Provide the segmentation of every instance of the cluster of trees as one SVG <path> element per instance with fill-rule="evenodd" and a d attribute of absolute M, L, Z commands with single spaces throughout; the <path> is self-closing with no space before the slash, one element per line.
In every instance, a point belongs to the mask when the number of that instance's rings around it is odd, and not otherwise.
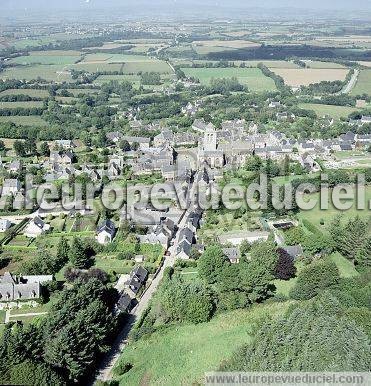
<path fill-rule="evenodd" d="M 362 303 L 360 307 L 348 293 L 348 304 L 345 304 L 330 293 L 326 292 L 309 303 L 300 303 L 290 308 L 284 316 L 271 320 L 267 320 L 255 335 L 252 343 L 242 347 L 234 354 L 232 358 L 221 366 L 222 371 L 270 371 L 274 372 L 283 371 L 368 371 L 371 359 L 370 332 L 370 323 L 371 313 Z"/>
<path fill-rule="evenodd" d="M 274 289 L 271 283 L 275 276 L 276 269 L 279 259 L 275 244 L 271 242 L 254 244 L 251 248 L 250 253 L 251 259 L 249 260 L 243 255 L 239 264 L 231 264 L 219 246 L 209 246 L 198 262 L 198 268 L 199 276 L 212 288 L 216 295 L 216 304 L 218 309 L 229 310 L 239 308 L 243 308 L 253 303 L 261 302 L 269 297 Z"/>
<path fill-rule="evenodd" d="M 114 305 L 118 295 L 116 291 L 108 288 L 100 281 L 96 279 L 91 279 L 86 282 L 79 281 L 70 288 L 62 291 L 48 314 L 48 318 L 43 319 L 37 324 L 28 325 L 8 323 L 0 340 L 0 384 L 30 384 L 45 385 L 49 384 L 58 385 L 63 385 L 80 382 L 87 379 L 91 375 L 100 356 L 108 350 L 110 341 L 117 325 L 117 321 L 113 314 Z"/>
<path fill-rule="evenodd" d="M 314 95 L 321 94 L 335 94 L 340 92 L 343 88 L 350 80 L 353 75 L 354 71 L 355 70 L 351 70 L 347 75 L 345 80 L 343 81 L 337 80 L 339 81 L 322 81 L 318 83 L 311 84 L 307 86 L 301 86 L 301 92 L 304 94 Z"/>
<path fill-rule="evenodd" d="M 20 107 L 17 107 L 13 108 L 1 108 L 0 111 L 0 116 L 19 116 L 17 115 L 26 116 L 40 116 L 43 114 L 44 108 L 40 107 L 32 107 L 28 108 Z"/>
<path fill-rule="evenodd" d="M 164 280 L 160 288 L 157 298 L 161 307 L 161 316 L 165 323 L 176 321 L 178 322 L 199 323 L 207 321 L 211 318 L 214 307 L 213 300 L 213 296 L 211 291 L 204 282 L 200 281 L 188 282 L 183 280 L 180 275 L 176 275 L 172 271 L 168 271 L 164 277 Z"/>
<path fill-rule="evenodd" d="M 62 237 L 57 246 L 57 252 L 53 255 L 47 251 L 41 250 L 39 254 L 35 257 L 28 259 L 22 263 L 21 271 L 25 274 L 34 275 L 53 275 L 60 271 L 69 262 L 72 268 L 83 270 L 82 269 L 89 269 L 94 263 L 93 257 L 97 251 L 95 243 L 92 240 L 76 238 L 70 244 L 66 239 Z"/>
<path fill-rule="evenodd" d="M 244 91 L 246 88 L 240 84 L 237 78 L 233 77 L 231 78 L 215 79 L 211 79 L 210 85 L 208 89 L 210 94 L 214 93 L 217 94 L 226 94 L 230 92 Z"/>
<path fill-rule="evenodd" d="M 347 222 L 342 221 L 341 217 L 337 216 L 330 225 L 329 230 L 331 237 L 333 247 L 343 255 L 361 268 L 367 268 L 371 267 L 371 238 L 368 233 L 368 223 L 357 216 L 357 217 L 349 219 Z"/>
<path fill-rule="evenodd" d="M 262 63 L 259 63 L 257 67 L 261 70 L 264 75 L 273 79 L 278 90 L 279 90 L 286 93 L 284 94 L 289 94 L 291 93 L 290 88 L 286 86 L 283 78 L 272 71 L 266 66 Z"/>
<path fill-rule="evenodd" d="M 161 83 L 161 74 L 156 72 L 143 72 L 145 73 L 141 73 L 141 83 L 144 85 L 160 85 Z"/>

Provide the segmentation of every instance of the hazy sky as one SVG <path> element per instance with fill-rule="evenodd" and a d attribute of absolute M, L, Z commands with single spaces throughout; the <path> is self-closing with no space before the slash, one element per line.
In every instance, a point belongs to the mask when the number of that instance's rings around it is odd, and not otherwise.
<path fill-rule="evenodd" d="M 8 10 L 22 9 L 35 10 L 41 8 L 45 9 L 48 8 L 69 9 L 86 7 L 91 9 L 94 8 L 100 8 L 116 6 L 128 6 L 146 3 L 153 7 L 157 4 L 160 6 L 166 6 L 185 7 L 194 5 L 198 6 L 203 5 L 214 5 L 214 6 L 231 8 L 240 7 L 246 8 L 253 7 L 282 8 L 290 7 L 314 9 L 332 9 L 336 10 L 347 9 L 366 11 L 371 10 L 371 0 L 135 0 L 137 1 L 129 0 L 0 0 L 0 8 Z"/>

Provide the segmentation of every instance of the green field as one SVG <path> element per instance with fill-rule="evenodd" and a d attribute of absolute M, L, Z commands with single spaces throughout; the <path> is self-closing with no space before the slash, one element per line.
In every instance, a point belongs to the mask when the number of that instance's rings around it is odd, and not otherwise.
<path fill-rule="evenodd" d="M 98 62 L 99 61 L 95 62 L 92 62 L 88 63 L 82 62 L 68 66 L 69 71 L 70 70 L 83 71 L 91 72 L 91 73 L 104 71 L 111 72 L 118 72 L 122 70 L 122 68 L 123 64 L 119 63 Z"/>
<path fill-rule="evenodd" d="M 358 216 L 366 220 L 370 220 L 371 216 L 369 209 L 361 210 L 357 210 L 355 200 L 353 200 L 353 204 L 352 208 L 346 211 L 341 211 L 335 208 L 331 202 L 328 210 L 321 210 L 319 206 L 319 192 L 311 196 L 316 197 L 318 202 L 316 206 L 313 210 L 305 211 L 301 211 L 298 215 L 299 220 L 306 219 L 318 227 L 325 230 L 332 220 L 336 215 L 341 214 L 347 219 Z M 368 204 L 371 200 L 371 186 L 366 186 L 366 203 L 367 201 L 366 209 Z M 325 222 L 325 224 L 323 227 L 320 223 L 322 218 Z M 331 197 L 331 191 L 330 193 L 330 199 Z"/>
<path fill-rule="evenodd" d="M 119 82 L 128 81 L 134 84 L 135 85 L 139 85 L 140 83 L 140 76 L 136 75 L 101 75 L 93 82 L 98 85 L 99 85 L 112 81 L 117 81 Z"/>
<path fill-rule="evenodd" d="M 75 96 L 78 96 L 80 94 L 92 94 L 97 93 L 100 91 L 97 89 L 82 88 L 80 89 L 67 89 L 67 91 L 71 93 Z"/>
<path fill-rule="evenodd" d="M 213 78 L 228 78 L 237 77 L 238 81 L 242 84 L 246 86 L 253 91 L 272 91 L 276 90 L 276 88 L 273 80 L 263 75 L 260 69 L 256 68 L 181 68 L 187 76 L 192 77 L 199 79 L 201 83 L 206 85 L 210 83 Z"/>
<path fill-rule="evenodd" d="M 317 115 L 320 118 L 326 115 L 328 115 L 332 117 L 337 120 L 338 120 L 342 117 L 347 118 L 347 116 L 353 112 L 358 110 L 358 109 L 354 107 L 340 106 L 326 105 L 322 104 L 306 103 L 302 103 L 298 105 L 300 108 L 308 110 L 313 110 Z"/>
<path fill-rule="evenodd" d="M 12 59 L 11 63 L 23 65 L 35 64 L 39 64 L 64 65 L 72 64 L 78 61 L 81 57 L 81 53 L 77 51 L 40 51 L 38 52 L 34 52 L 27 56 L 22 56 Z"/>
<path fill-rule="evenodd" d="M 73 81 L 71 76 L 63 65 L 30 65 L 28 66 L 21 66 L 9 68 L 5 69 L 0 75 L 1 80 L 2 79 L 33 80 L 40 78 L 50 81 L 62 82 L 65 81 L 71 82 Z"/>
<path fill-rule="evenodd" d="M 19 101 L 17 102 L 0 102 L 0 109 L 5 109 L 24 108 L 30 108 L 43 107 L 43 102 L 41 101 Z"/>
<path fill-rule="evenodd" d="M 124 74 L 136 74 L 139 72 L 156 72 L 164 74 L 171 74 L 172 72 L 171 68 L 166 62 L 158 60 L 153 60 L 149 61 L 133 61 L 125 62 L 124 66 L 123 66 L 122 70 Z"/>
<path fill-rule="evenodd" d="M 49 94 L 48 90 L 30 89 L 9 89 L 0 93 L 0 96 L 11 95 L 27 95 L 34 98 L 46 98 L 50 95 Z"/>
<path fill-rule="evenodd" d="M 69 67 L 71 68 L 94 72 L 99 71 L 121 71 L 125 74 L 136 74 L 139 72 L 151 72 L 170 73 L 172 72 L 170 67 L 166 62 L 143 55 L 133 55 L 102 53 L 98 53 L 94 54 L 87 54 L 82 62 Z"/>
<path fill-rule="evenodd" d="M 279 60 L 265 60 L 257 61 L 251 60 L 253 61 L 246 61 L 244 62 L 246 66 L 252 67 L 256 67 L 259 63 L 262 63 L 269 68 L 281 68 L 296 69 L 301 68 L 296 64 L 294 63 L 289 61 Z M 240 64 L 242 62 L 236 62 L 236 64 Z"/>
<path fill-rule="evenodd" d="M 204 373 L 218 368 L 222 360 L 227 359 L 242 345 L 249 342 L 256 322 L 268 317 L 282 315 L 286 310 L 289 303 L 274 304 L 255 306 L 249 309 L 234 311 L 216 316 L 209 322 L 196 325 L 177 325 L 153 334 L 149 337 L 128 345 L 123 352 L 121 359 L 123 363 L 127 362 L 133 365 L 132 369 L 120 378 L 120 385 L 130 386 L 145 385 L 159 385 L 163 386 L 188 385 L 198 382 L 202 384 Z"/>
<path fill-rule="evenodd" d="M 39 116 L 0 116 L 0 122 L 12 122 L 19 125 L 28 126 L 36 126 L 45 127 L 49 124 L 45 121 Z"/>
<path fill-rule="evenodd" d="M 357 82 L 355 86 L 351 92 L 352 95 L 360 95 L 365 93 L 369 95 L 371 95 L 371 69 L 364 69 L 360 71 L 360 74 Z"/>
<path fill-rule="evenodd" d="M 335 69 L 342 69 L 346 68 L 346 67 L 338 63 L 329 62 L 315 61 L 310 61 L 309 60 L 305 61 L 308 67 L 314 69 L 330 69 L 334 68 Z"/>

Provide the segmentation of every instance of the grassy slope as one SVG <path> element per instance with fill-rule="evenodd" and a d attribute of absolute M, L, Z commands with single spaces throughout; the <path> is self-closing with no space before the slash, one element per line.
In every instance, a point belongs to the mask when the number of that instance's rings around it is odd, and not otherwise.
<path fill-rule="evenodd" d="M 358 276 L 360 274 L 356 270 L 353 263 L 348 260 L 337 252 L 330 255 L 328 259 L 333 261 L 336 265 L 339 270 L 340 275 L 342 278 L 346 278 Z M 276 293 L 280 295 L 286 296 L 288 297 L 291 289 L 295 284 L 297 280 L 297 277 L 294 278 L 287 281 L 281 280 L 275 280 L 274 283 L 276 287 Z M 306 266 L 301 262 L 296 263 L 297 270 L 297 274 Z"/>
<path fill-rule="evenodd" d="M 129 362 L 134 366 L 131 370 L 120 378 L 120 385 L 126 386 L 144 384 L 167 386 L 180 385 L 189 385 L 196 381 L 202 381 L 203 374 L 207 371 L 211 371 L 217 369 L 222 360 L 229 358 L 235 350 L 243 344 L 250 341 L 254 324 L 264 317 L 281 314 L 286 310 L 289 303 L 280 303 L 278 304 L 261 305 L 245 310 L 239 310 L 223 314 L 213 318 L 210 322 L 197 325 L 191 325 L 173 326 L 164 331 L 153 334 L 149 337 L 130 344 L 124 351 L 121 360 L 125 362 Z"/>
<path fill-rule="evenodd" d="M 318 117 L 321 117 L 325 115 L 328 115 L 338 120 L 342 117 L 347 118 L 347 116 L 353 112 L 359 110 L 356 108 L 344 106 L 338 106 L 318 104 L 307 103 L 298 104 L 300 108 L 308 110 L 312 110 L 316 113 Z"/>
<path fill-rule="evenodd" d="M 358 79 L 358 80 L 355 86 L 351 92 L 351 95 L 357 95 L 365 93 L 371 95 L 371 69 L 363 70 L 362 69 Z"/>
<path fill-rule="evenodd" d="M 335 216 L 339 214 L 343 214 L 345 220 L 354 217 L 358 215 L 365 220 L 370 220 L 370 212 L 368 209 L 362 210 L 357 210 L 355 201 L 354 199 L 352 208 L 346 211 L 340 211 L 330 204 L 328 210 L 320 210 L 319 205 L 316 206 L 313 210 L 307 211 L 301 211 L 298 215 L 299 219 L 306 219 L 308 220 L 318 227 L 321 228 L 327 227 L 331 221 Z M 366 186 L 366 201 L 367 203 L 371 201 L 371 186 Z M 325 220 L 325 225 L 321 226 L 320 222 L 321 218 Z M 318 192 L 315 196 L 319 197 Z"/>

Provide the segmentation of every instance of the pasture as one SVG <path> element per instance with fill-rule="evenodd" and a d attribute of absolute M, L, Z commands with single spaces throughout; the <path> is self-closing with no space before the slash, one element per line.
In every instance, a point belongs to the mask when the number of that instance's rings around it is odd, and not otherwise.
<path fill-rule="evenodd" d="M 368 94 L 371 95 L 371 69 L 370 69 L 361 70 L 357 82 L 355 86 L 351 92 L 352 95 Z"/>
<path fill-rule="evenodd" d="M 64 81 L 69 82 L 73 82 L 72 78 L 70 74 L 63 65 L 31 65 L 27 66 L 22 66 L 7 68 L 0 74 L 0 79 L 7 79 L 28 80 L 26 81 L 34 80 L 40 78 L 49 81 L 63 82 Z"/>
<path fill-rule="evenodd" d="M 0 109 L 6 109 L 25 108 L 36 108 L 43 107 L 43 102 L 41 101 L 27 101 L 7 102 L 1 102 L 0 100 Z"/>
<path fill-rule="evenodd" d="M 43 64 L 48 65 L 46 64 L 57 65 L 65 65 L 72 64 L 78 61 L 81 57 L 81 53 L 77 51 L 36 51 L 27 56 L 22 56 L 12 59 L 11 63 L 23 65 L 36 64 Z"/>
<path fill-rule="evenodd" d="M 319 61 L 305 60 L 303 60 L 306 64 L 308 68 L 315 69 L 345 69 L 347 68 L 343 65 L 338 63 Z"/>
<path fill-rule="evenodd" d="M 121 54 L 99 53 L 87 54 L 82 62 L 76 64 L 69 67 L 69 68 L 77 70 L 83 70 L 91 72 L 105 71 L 112 72 L 118 71 L 127 74 L 136 74 L 139 72 L 148 72 L 171 73 L 172 71 L 170 67 L 166 62 L 143 55 L 129 55 Z"/>
<path fill-rule="evenodd" d="M 311 84 L 319 83 L 322 81 L 344 81 L 349 71 L 346 69 L 333 69 L 325 68 L 321 69 L 317 68 L 304 69 L 285 69 L 277 68 L 273 70 L 276 74 L 282 77 L 287 85 L 293 87 L 307 86 Z"/>
<path fill-rule="evenodd" d="M 13 95 L 27 95 L 33 98 L 46 98 L 50 95 L 48 90 L 36 89 L 9 89 L 2 92 L 0 92 L 0 96 Z"/>
<path fill-rule="evenodd" d="M 263 319 L 284 314 L 290 302 L 255 306 L 247 309 L 224 313 L 215 317 L 209 322 L 196 325 L 179 325 L 173 326 L 131 343 L 125 348 L 120 359 L 120 363 L 130 363 L 134 366 L 129 372 L 118 378 L 120 385 L 130 386 L 139 385 L 160 385 L 165 386 L 198 384 L 203 382 L 204 372 L 216 370 L 224 359 L 228 359 L 242 345 L 250 342 L 253 334 L 255 324 Z"/>
<path fill-rule="evenodd" d="M 326 230 L 327 227 L 335 216 L 341 214 L 345 220 L 356 217 L 357 215 L 361 218 L 369 221 L 371 217 L 369 209 L 357 210 L 355 199 L 352 201 L 353 205 L 349 210 L 343 211 L 339 210 L 334 206 L 332 202 L 329 203 L 329 209 L 325 210 L 320 210 L 319 199 L 319 192 L 310 196 L 311 198 L 315 198 L 317 201 L 317 205 L 311 210 L 305 211 L 301 210 L 297 217 L 301 220 L 305 219 L 309 221 L 315 225 L 320 229 Z M 371 201 L 371 187 L 367 185 L 366 190 L 366 209 Z M 325 225 L 321 225 L 321 220 L 324 220 Z M 330 193 L 330 201 L 331 199 L 331 191 Z M 355 188 L 354 193 L 355 195 Z"/>
<path fill-rule="evenodd" d="M 49 124 L 45 121 L 39 116 L 0 116 L 0 122 L 10 122 L 23 126 L 36 126 L 45 127 Z"/>
<path fill-rule="evenodd" d="M 328 115 L 337 120 L 340 120 L 341 117 L 346 118 L 353 112 L 358 110 L 357 108 L 345 106 L 340 106 L 320 104 L 310 103 L 302 103 L 298 105 L 300 108 L 308 110 L 313 110 L 319 118 L 324 117 L 322 116 Z"/>
<path fill-rule="evenodd" d="M 276 90 L 274 82 L 271 78 L 266 77 L 259 68 L 181 68 L 187 76 L 192 77 L 199 79 L 202 84 L 206 85 L 210 84 L 211 80 L 214 78 L 229 78 L 236 77 L 241 84 L 246 86 L 252 91 L 272 91 Z"/>

